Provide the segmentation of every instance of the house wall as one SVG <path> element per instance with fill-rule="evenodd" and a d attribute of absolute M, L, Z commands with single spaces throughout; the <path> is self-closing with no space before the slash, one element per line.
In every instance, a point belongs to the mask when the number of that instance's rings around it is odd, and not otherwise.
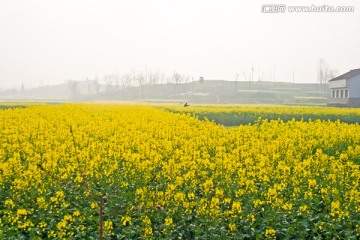
<path fill-rule="evenodd" d="M 329 100 L 328 98 L 328 103 L 340 103 L 344 104 L 349 102 L 349 98 L 330 98 Z"/>
<path fill-rule="evenodd" d="M 330 90 L 332 88 L 342 88 L 346 87 L 346 80 L 344 79 L 340 80 L 329 81 L 329 86 Z"/>
<path fill-rule="evenodd" d="M 360 98 L 360 74 L 358 75 L 353 77 L 347 80 L 347 85 L 349 89 L 349 97 L 352 98 Z"/>

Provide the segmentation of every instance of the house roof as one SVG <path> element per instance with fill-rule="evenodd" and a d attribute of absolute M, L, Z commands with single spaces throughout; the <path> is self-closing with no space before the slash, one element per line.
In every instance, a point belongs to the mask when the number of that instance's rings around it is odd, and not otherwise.
<path fill-rule="evenodd" d="M 359 69 L 355 69 L 351 70 L 348 72 L 337 77 L 330 80 L 329 81 L 339 80 L 344 79 L 348 79 L 355 76 L 360 74 L 360 67 Z"/>

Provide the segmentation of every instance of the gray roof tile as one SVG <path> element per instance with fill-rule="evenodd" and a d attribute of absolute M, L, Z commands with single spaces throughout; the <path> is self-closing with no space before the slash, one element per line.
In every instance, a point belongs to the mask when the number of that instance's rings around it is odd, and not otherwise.
<path fill-rule="evenodd" d="M 355 76 L 360 74 L 360 67 L 359 69 L 355 69 L 351 70 L 348 72 L 337 77 L 330 80 L 329 81 L 339 80 L 344 79 L 348 79 Z"/>

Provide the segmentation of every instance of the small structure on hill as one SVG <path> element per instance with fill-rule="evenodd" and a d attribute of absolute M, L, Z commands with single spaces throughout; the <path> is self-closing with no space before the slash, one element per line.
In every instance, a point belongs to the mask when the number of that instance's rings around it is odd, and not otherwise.
<path fill-rule="evenodd" d="M 329 81 L 330 97 L 328 101 L 328 106 L 343 107 L 360 107 L 360 69 L 355 69 L 348 72 L 330 80 Z"/>

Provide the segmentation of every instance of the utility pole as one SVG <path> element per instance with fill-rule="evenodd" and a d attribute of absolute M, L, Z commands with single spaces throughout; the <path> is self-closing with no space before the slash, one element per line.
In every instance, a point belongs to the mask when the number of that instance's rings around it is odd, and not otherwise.
<path fill-rule="evenodd" d="M 235 78 L 235 91 L 237 94 L 238 86 L 238 79 L 239 75 L 240 74 L 236 73 Z"/>
<path fill-rule="evenodd" d="M 275 83 L 276 81 L 276 74 L 275 76 L 276 71 L 276 67 L 274 66 L 273 80 Z"/>
<path fill-rule="evenodd" d="M 293 72 L 293 85 L 294 83 L 294 70 Z"/>
<path fill-rule="evenodd" d="M 252 65 L 252 74 L 251 81 L 253 81 L 254 67 Z"/>
<path fill-rule="evenodd" d="M 252 73 L 251 78 L 251 82 L 253 82 L 254 68 L 252 65 Z"/>
<path fill-rule="evenodd" d="M 146 64 L 146 69 L 145 78 L 145 82 L 148 83 L 148 67 Z"/>

